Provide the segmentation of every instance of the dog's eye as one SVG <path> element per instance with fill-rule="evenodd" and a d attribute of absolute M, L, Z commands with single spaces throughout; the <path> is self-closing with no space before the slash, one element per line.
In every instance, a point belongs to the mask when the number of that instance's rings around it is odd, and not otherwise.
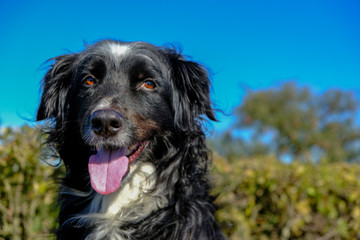
<path fill-rule="evenodd" d="M 83 86 L 90 87 L 96 85 L 97 82 L 95 78 L 91 77 L 87 77 L 83 79 L 82 82 Z"/>
<path fill-rule="evenodd" d="M 143 87 L 150 90 L 155 89 L 156 85 L 154 81 L 150 80 L 147 80 L 143 82 Z"/>

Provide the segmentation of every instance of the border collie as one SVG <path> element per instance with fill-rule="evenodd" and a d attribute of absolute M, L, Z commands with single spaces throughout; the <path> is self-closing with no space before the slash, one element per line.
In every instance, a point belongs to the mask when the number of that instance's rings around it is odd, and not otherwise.
<path fill-rule="evenodd" d="M 159 47 L 143 42 L 123 42 L 111 40 L 104 40 L 88 46 L 81 52 L 62 55 L 51 59 L 50 67 L 43 79 L 41 100 L 37 113 L 37 120 L 47 120 L 47 144 L 56 151 L 66 167 L 66 173 L 59 191 L 60 211 L 58 219 L 59 225 L 57 232 L 57 239 L 172 239 L 176 240 L 185 239 L 199 240 L 224 238 L 214 217 L 215 207 L 213 203 L 214 198 L 209 195 L 210 186 L 208 178 L 209 153 L 205 143 L 204 122 L 211 120 L 216 121 L 209 94 L 210 82 L 207 70 L 201 65 L 186 58 L 173 48 Z"/>

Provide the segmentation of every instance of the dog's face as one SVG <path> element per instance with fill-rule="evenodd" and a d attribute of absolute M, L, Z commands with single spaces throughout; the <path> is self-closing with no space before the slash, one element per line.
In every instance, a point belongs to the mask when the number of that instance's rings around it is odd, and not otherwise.
<path fill-rule="evenodd" d="M 198 123 L 202 116 L 215 120 L 209 96 L 209 81 L 206 70 L 196 63 L 184 60 L 181 55 L 168 49 L 159 48 L 143 42 L 127 43 L 112 41 L 102 41 L 77 54 L 64 55 L 55 58 L 55 63 L 45 76 L 43 83 L 43 93 L 36 120 L 41 120 L 50 118 L 55 121 L 53 135 L 69 135 L 80 140 L 73 143 L 89 150 L 88 167 L 93 188 L 101 194 L 108 194 L 117 190 L 129 169 L 129 165 L 135 161 L 146 160 L 147 152 L 153 152 L 156 147 L 156 139 L 176 133 L 186 135 L 197 129 Z M 62 141 L 66 141 L 64 136 L 56 143 L 61 154 Z M 70 165 L 73 160 L 67 160 L 66 164 Z M 55 143 L 59 136 L 53 136 Z M 68 129 L 72 129 L 73 133 L 67 133 Z M 72 127 L 63 127 L 70 124 Z"/>

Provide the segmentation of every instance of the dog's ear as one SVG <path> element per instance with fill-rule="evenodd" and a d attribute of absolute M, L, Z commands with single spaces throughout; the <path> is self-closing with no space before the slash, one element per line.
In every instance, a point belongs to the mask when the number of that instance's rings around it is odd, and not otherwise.
<path fill-rule="evenodd" d="M 54 118 L 57 123 L 63 122 L 66 116 L 67 109 L 66 104 L 66 99 L 69 91 L 73 73 L 73 65 L 77 58 L 75 54 L 65 54 L 67 55 L 62 55 L 49 60 L 54 62 L 53 63 L 50 68 L 45 75 L 42 81 L 42 95 L 39 107 L 38 108 L 36 120 L 38 121 L 50 118 Z"/>
<path fill-rule="evenodd" d="M 211 85 L 208 72 L 205 67 L 195 62 L 186 60 L 182 55 L 174 53 L 170 58 L 173 75 L 173 88 L 174 86 L 172 101 L 174 112 L 174 116 L 175 126 L 183 131 L 190 131 L 197 122 L 197 120 L 202 120 L 206 117 L 211 120 L 216 121 L 216 119 L 210 96 L 210 89 Z"/>

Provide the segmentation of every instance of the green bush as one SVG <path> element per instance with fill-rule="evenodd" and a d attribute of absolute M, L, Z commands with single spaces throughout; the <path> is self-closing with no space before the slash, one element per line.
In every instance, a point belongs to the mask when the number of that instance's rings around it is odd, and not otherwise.
<path fill-rule="evenodd" d="M 217 203 L 220 207 L 217 217 L 225 233 L 229 239 L 272 239 L 276 240 L 295 239 L 360 239 L 360 165 L 345 163 L 312 164 L 295 162 L 288 164 L 281 163 L 273 156 L 246 158 L 224 158 L 214 153 L 214 159 L 212 167 L 212 177 L 215 183 L 214 194 L 218 194 Z M 52 231 L 56 225 L 56 217 L 59 209 L 56 203 L 57 193 L 57 185 L 54 179 L 58 178 L 63 172 L 63 168 L 50 166 L 41 160 L 41 135 L 39 131 L 26 126 L 16 129 L 8 128 L 0 131 L 0 239 L 50 239 L 55 237 Z"/>
<path fill-rule="evenodd" d="M 354 164 L 344 163 L 331 163 L 319 165 L 294 162 L 289 164 L 281 163 L 274 157 L 270 156 L 258 158 L 241 159 L 231 163 L 225 158 L 215 155 L 213 165 L 212 173 L 215 184 L 214 193 L 218 193 L 217 204 L 222 208 L 216 215 L 229 239 L 314 239 L 360 239 L 360 167 Z"/>
<path fill-rule="evenodd" d="M 41 138 L 39 131 L 28 126 L 24 126 L 18 129 L 7 128 L 2 130 L 0 134 L 0 239 L 49 239 L 53 237 L 51 233 L 52 229 L 56 226 L 56 216 L 58 211 L 56 204 L 56 191 L 57 187 L 53 179 L 61 169 L 50 166 L 40 160 Z"/>

